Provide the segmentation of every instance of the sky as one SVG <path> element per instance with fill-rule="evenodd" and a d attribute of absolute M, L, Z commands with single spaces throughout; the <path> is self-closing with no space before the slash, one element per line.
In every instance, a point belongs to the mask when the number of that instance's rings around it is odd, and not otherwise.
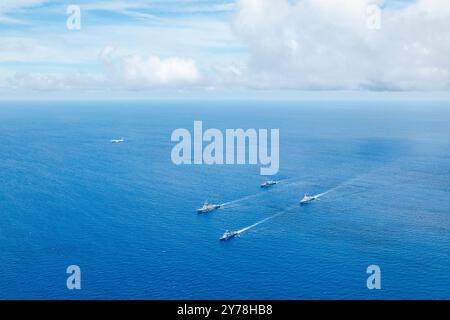
<path fill-rule="evenodd" d="M 366 92 L 370 94 L 402 94 L 406 96 L 428 94 L 448 95 L 450 88 L 450 0 L 197 0 L 70 0 L 0 0 L 0 98 L 81 97 L 169 97 L 290 96 L 311 96 L 332 92 L 342 95 Z M 80 28 L 69 28 L 66 23 L 76 21 L 68 10 L 70 4 L 80 7 Z"/>

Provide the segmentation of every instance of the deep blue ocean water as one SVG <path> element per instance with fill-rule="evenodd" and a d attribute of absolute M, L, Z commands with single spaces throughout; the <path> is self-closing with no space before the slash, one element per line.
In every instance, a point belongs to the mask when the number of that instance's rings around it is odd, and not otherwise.
<path fill-rule="evenodd" d="M 443 102 L 285 102 L 179 101 L 121 102 L 1 102 L 0 110 L 0 299 L 58 298 L 191 299 L 380 299 L 450 298 L 450 106 Z M 280 173 L 274 178 L 284 181 L 270 190 L 260 190 L 259 165 L 175 166 L 171 161 L 171 132 L 178 127 L 192 129 L 194 120 L 202 120 L 205 128 L 280 128 Z M 82 290 L 68 290 L 66 268 L 72 264 L 80 265 L 82 274 Z M 373 264 L 381 266 L 382 290 L 368 290 L 366 268 Z M 280 212 L 284 212 L 226 242 L 217 241 L 225 229 L 237 230 Z M 203 216 L 195 212 L 205 199 L 219 203 L 240 200 L 230 206 Z M 304 193 L 320 193 L 335 188 L 319 200 L 300 208 L 297 203 Z M 122 137 L 126 140 L 124 144 L 111 144 L 109 140 Z"/>

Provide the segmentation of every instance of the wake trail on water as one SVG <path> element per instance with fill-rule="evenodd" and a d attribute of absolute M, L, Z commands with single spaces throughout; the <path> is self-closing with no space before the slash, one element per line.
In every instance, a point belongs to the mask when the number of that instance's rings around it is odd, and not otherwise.
<path fill-rule="evenodd" d="M 257 222 L 251 225 L 241 229 L 237 231 L 235 231 L 239 234 L 240 234 L 255 227 L 259 225 L 284 213 L 285 212 L 280 212 Z"/>
<path fill-rule="evenodd" d="M 313 197 L 319 198 L 333 192 L 338 190 L 353 183 L 357 181 L 361 181 L 375 173 L 375 174 L 383 169 L 385 166 L 378 167 L 370 170 L 366 173 L 350 179 L 324 192 L 318 194 Z M 250 195 L 234 200 L 221 204 L 222 207 L 230 208 L 228 207 L 233 204 L 233 207 L 238 206 L 240 203 L 250 199 L 262 196 L 266 193 L 264 192 L 260 192 L 255 194 Z M 291 178 L 284 179 L 278 180 L 278 184 L 282 185 L 278 187 L 283 187 L 294 186 L 303 183 L 305 179 Z M 269 192 L 271 190 L 266 190 Z"/>
<path fill-rule="evenodd" d="M 374 173 L 376 170 L 374 169 L 365 174 L 355 177 L 344 182 L 324 192 L 318 194 L 314 196 L 317 199 L 332 192 L 336 191 L 357 181 L 360 181 Z"/>
<path fill-rule="evenodd" d="M 281 212 L 279 212 L 273 215 L 263 219 L 251 225 L 236 231 L 238 235 L 239 234 L 240 234 L 251 229 L 272 219 L 276 217 L 286 213 L 293 209 L 298 207 L 298 205 L 294 205 Z"/>
<path fill-rule="evenodd" d="M 279 212 L 273 215 L 263 219 L 251 225 L 236 231 L 238 235 L 239 234 L 240 234 L 251 229 L 268 221 L 276 217 L 286 213 L 293 209 L 298 207 L 298 205 L 292 205 L 285 210 L 281 212 Z M 345 182 L 335 187 L 314 196 L 317 199 L 338 189 L 350 183 L 354 180 L 358 179 L 358 177 L 353 179 L 352 179 Z"/>
<path fill-rule="evenodd" d="M 378 170 L 374 169 L 365 174 L 355 177 L 344 182 L 324 192 L 318 194 L 314 196 L 317 199 L 328 194 L 338 190 L 339 189 L 349 185 L 356 181 L 360 181 L 368 177 L 372 174 Z M 236 231 L 238 235 L 241 234 L 276 217 L 286 213 L 290 211 L 294 208 L 298 208 L 298 205 L 292 205 L 285 210 L 263 219 L 251 225 Z M 239 202 L 247 199 L 251 197 L 259 195 L 260 194 L 254 194 L 256 195 L 249 196 L 233 201 L 232 201 L 227 204 Z M 285 179 L 284 181 L 293 180 L 291 179 Z M 363 192 L 364 191 L 359 191 L 356 193 Z M 291 184 L 296 182 L 292 182 Z"/>
<path fill-rule="evenodd" d="M 317 199 L 323 196 L 336 190 L 341 186 L 336 186 L 338 187 L 335 187 L 324 192 L 316 195 L 314 197 Z"/>
<path fill-rule="evenodd" d="M 232 203 L 234 204 L 230 204 L 224 205 L 226 204 L 221 204 L 221 205 L 220 209 L 229 209 L 239 207 L 239 204 L 237 203 Z"/>
<path fill-rule="evenodd" d="M 220 205 L 223 207 L 230 207 L 230 205 L 234 205 L 246 200 L 259 196 L 261 194 L 252 194 L 254 195 L 249 195 L 232 201 L 226 202 Z"/>
<path fill-rule="evenodd" d="M 251 229 L 272 219 L 278 216 L 286 213 L 293 209 L 298 207 L 298 205 L 292 205 L 285 210 L 281 212 L 279 212 L 273 215 L 259 221 L 251 225 L 236 231 L 239 235 L 240 234 Z M 362 177 L 356 177 L 340 184 L 339 185 L 319 194 L 315 195 L 316 198 L 319 198 L 323 196 L 339 189 L 361 178 Z"/>
<path fill-rule="evenodd" d="M 266 190 L 263 192 L 259 192 L 251 195 L 245 196 L 241 198 L 227 202 L 221 204 L 221 208 L 222 207 L 230 208 L 231 205 L 236 206 L 243 201 L 262 196 L 267 192 L 269 192 L 272 190 Z M 291 178 L 289 179 L 285 179 L 279 180 L 278 179 L 277 184 L 281 184 L 283 186 L 288 186 L 300 181 L 302 180 Z M 274 188 L 276 187 L 275 185 Z"/>
<path fill-rule="evenodd" d="M 249 226 L 243 228 L 236 231 L 238 235 L 249 230 L 270 220 L 276 217 L 286 213 L 293 209 L 298 207 L 298 205 L 292 205 L 284 210 L 273 215 L 263 219 Z M 357 177 L 349 180 L 337 186 L 319 194 L 315 195 L 317 199 L 342 187 L 346 185 L 359 178 L 360 177 Z M 222 206 L 228 206 L 260 195 L 262 193 L 258 193 L 258 194 L 251 195 L 232 201 L 222 204 Z M 289 180 L 291 179 L 286 179 L 283 181 Z"/>

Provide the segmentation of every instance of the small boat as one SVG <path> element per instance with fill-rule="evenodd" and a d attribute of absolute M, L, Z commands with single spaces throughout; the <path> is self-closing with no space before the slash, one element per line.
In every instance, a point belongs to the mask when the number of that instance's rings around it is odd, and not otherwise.
<path fill-rule="evenodd" d="M 124 142 L 124 138 L 120 138 L 122 139 L 113 139 L 109 141 L 112 143 L 123 143 Z"/>
<path fill-rule="evenodd" d="M 266 181 L 259 186 L 262 188 L 267 188 L 271 186 L 276 185 L 278 182 L 277 181 L 269 180 L 267 181 Z"/>
<path fill-rule="evenodd" d="M 319 197 L 315 196 L 312 196 L 305 194 L 303 198 L 300 200 L 300 204 L 303 205 L 315 200 Z"/>
<path fill-rule="evenodd" d="M 197 213 L 201 214 L 202 213 L 207 213 L 215 210 L 220 208 L 222 206 L 218 204 L 209 204 L 206 200 L 205 202 L 201 208 L 197 209 Z"/>
<path fill-rule="evenodd" d="M 238 235 L 239 233 L 236 231 L 230 231 L 226 230 L 224 234 L 223 234 L 219 240 L 221 241 L 225 241 L 230 239 Z"/>

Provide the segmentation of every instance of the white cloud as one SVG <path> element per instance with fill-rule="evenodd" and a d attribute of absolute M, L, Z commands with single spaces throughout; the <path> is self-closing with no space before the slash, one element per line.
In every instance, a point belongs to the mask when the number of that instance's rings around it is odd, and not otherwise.
<path fill-rule="evenodd" d="M 29 7 L 39 5 L 49 1 L 47 0 L 2 0 L 0 4 L 0 12 L 7 12 L 26 7 Z"/>
<path fill-rule="evenodd" d="M 85 92 L 98 90 L 102 88 L 102 83 L 104 82 L 103 78 L 93 74 L 75 72 L 71 73 L 41 73 L 17 72 L 6 77 L 5 86 L 10 90 L 19 92 L 28 91 L 34 91 L 38 92 L 47 91 L 51 92 L 62 91 L 68 91 L 81 90 Z"/>
<path fill-rule="evenodd" d="M 34 6 L 50 3 L 38 11 L 44 13 L 61 14 L 61 18 L 42 23 L 41 18 L 23 22 L 29 24 L 15 30 L 5 27 L 0 38 L 0 58 L 4 72 L 0 73 L 0 86 L 18 88 L 67 90 L 71 87 L 81 91 L 91 87 L 100 90 L 196 87 L 237 90 L 241 88 L 310 90 L 319 89 L 422 90 L 450 90 L 450 0 L 417 0 L 383 8 L 380 31 L 367 29 L 367 5 L 381 0 L 237 0 L 236 5 L 230 2 L 188 1 L 182 6 L 177 2 L 161 0 L 150 1 L 81 1 L 82 11 L 112 11 L 137 18 L 112 16 L 104 21 L 94 21 L 95 12 L 85 14 L 87 27 L 79 32 L 70 32 L 65 27 L 65 11 L 56 3 L 44 0 L 0 0 L 0 21 L 15 21 Z M 105 47 L 98 63 L 98 50 L 108 44 L 118 48 Z M 230 23 L 228 15 L 221 14 L 234 10 Z"/>
<path fill-rule="evenodd" d="M 367 8 L 374 0 L 305 0 L 294 2 L 286 0 L 239 0 L 233 25 L 235 33 L 248 44 L 250 52 L 248 71 L 244 77 L 248 86 L 264 88 L 323 89 L 418 90 L 450 90 L 450 2 L 446 0 L 419 0 L 415 3 L 396 9 L 382 9 L 381 30 L 372 30 L 367 27 Z"/>
<path fill-rule="evenodd" d="M 35 39 L 22 37 L 0 37 L 0 61 L 5 62 L 15 62 L 38 61 L 49 60 L 53 53 L 53 50 L 43 44 Z"/>
<path fill-rule="evenodd" d="M 121 0 L 123 1 L 114 0 L 116 1 L 106 1 L 92 2 L 82 5 L 83 10 L 112 11 L 125 14 L 137 13 L 139 12 L 133 10 L 141 10 L 156 11 L 162 13 L 188 13 L 192 14 L 205 13 L 215 13 L 228 12 L 232 10 L 234 6 L 234 3 L 230 2 L 217 3 L 208 1 L 200 2 L 196 0 L 185 0 L 180 3 L 165 0 L 161 1 L 139 1 L 133 0 L 127 1 Z"/>
<path fill-rule="evenodd" d="M 8 15 L 12 12 L 22 9 L 37 6 L 45 3 L 49 0 L 1 0 L 0 5 L 0 23 L 9 23 L 20 24 L 24 23 L 23 21 L 9 17 Z"/>
<path fill-rule="evenodd" d="M 168 86 L 172 87 L 185 86 L 189 86 L 197 83 L 201 78 L 200 73 L 193 59 L 177 57 L 173 57 L 161 58 L 155 55 L 144 56 L 137 54 L 128 55 L 117 58 L 113 57 L 114 49 L 111 47 L 105 47 L 100 54 L 100 60 L 105 67 L 105 71 L 108 77 L 118 86 L 140 89 L 154 87 L 164 87 Z"/>

